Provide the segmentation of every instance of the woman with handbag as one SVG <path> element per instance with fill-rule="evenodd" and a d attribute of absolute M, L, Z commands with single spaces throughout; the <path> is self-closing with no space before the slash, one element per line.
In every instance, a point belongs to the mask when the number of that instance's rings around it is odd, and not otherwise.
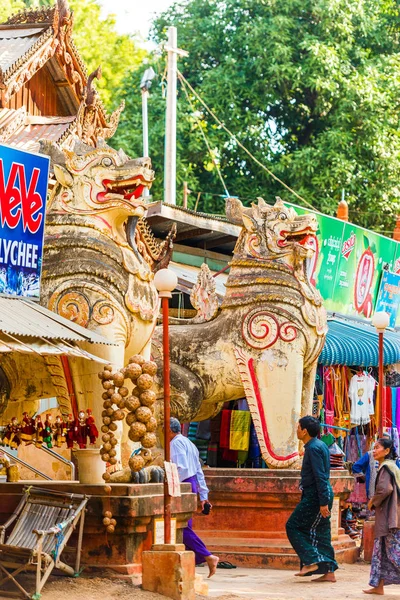
<path fill-rule="evenodd" d="M 374 446 L 373 456 L 379 463 L 379 468 L 376 480 L 375 493 L 367 505 L 370 510 L 375 509 L 375 521 L 374 544 L 369 585 L 373 587 L 368 590 L 364 590 L 365 594 L 384 595 L 384 585 L 395 584 L 400 584 L 400 471 L 395 462 L 396 457 L 392 440 L 386 438 L 377 440 Z"/>

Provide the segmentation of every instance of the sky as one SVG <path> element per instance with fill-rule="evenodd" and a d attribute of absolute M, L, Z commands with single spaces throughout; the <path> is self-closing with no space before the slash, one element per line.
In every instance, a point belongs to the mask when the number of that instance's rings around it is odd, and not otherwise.
<path fill-rule="evenodd" d="M 100 0 L 105 15 L 110 14 L 115 14 L 117 19 L 116 27 L 119 33 L 125 33 L 132 34 L 139 31 L 143 38 L 147 40 L 151 20 L 156 14 L 164 11 L 172 4 L 174 0 Z"/>

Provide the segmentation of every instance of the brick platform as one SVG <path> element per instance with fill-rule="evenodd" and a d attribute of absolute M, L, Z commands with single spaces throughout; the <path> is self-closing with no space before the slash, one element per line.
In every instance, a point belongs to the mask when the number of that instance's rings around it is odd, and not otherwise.
<path fill-rule="evenodd" d="M 208 517 L 197 513 L 194 518 L 194 529 L 207 545 L 209 550 L 219 556 L 221 560 L 229 561 L 239 566 L 259 568 L 297 569 L 299 565 L 298 559 L 287 539 L 284 525 L 300 499 L 299 483 L 301 472 L 292 470 L 281 471 L 264 469 L 218 469 L 214 468 L 205 470 L 207 484 L 210 490 L 210 501 L 213 505 L 213 509 Z M 333 535 L 336 557 L 339 562 L 353 563 L 358 559 L 359 551 L 355 542 L 340 529 L 338 521 Z M 335 496 L 342 501 L 347 499 L 353 487 L 353 478 L 345 471 L 331 471 L 331 481 Z"/>
<path fill-rule="evenodd" d="M 127 578 L 141 584 L 142 562 L 142 552 L 151 549 L 153 542 L 154 519 L 163 516 L 163 484 L 128 485 L 124 484 L 111 484 L 112 490 L 111 494 L 105 493 L 103 485 L 88 485 L 75 482 L 40 481 L 33 484 L 38 487 L 89 495 L 89 500 L 86 513 L 81 562 L 86 572 L 96 572 L 110 577 Z M 195 496 L 191 492 L 190 484 L 182 484 L 182 497 L 172 498 L 172 516 L 177 518 L 177 542 L 182 542 L 182 531 L 196 506 Z M 0 524 L 4 523 L 13 512 L 21 498 L 23 485 L 32 485 L 32 481 L 0 484 Z M 115 534 L 106 534 L 102 521 L 104 510 L 110 510 L 117 521 Z M 73 538 L 69 545 L 75 546 Z M 71 561 L 74 554 L 71 550 Z"/>

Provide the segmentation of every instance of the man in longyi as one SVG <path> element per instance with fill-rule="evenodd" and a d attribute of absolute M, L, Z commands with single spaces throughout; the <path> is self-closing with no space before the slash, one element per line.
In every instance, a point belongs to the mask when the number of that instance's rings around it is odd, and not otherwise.
<path fill-rule="evenodd" d="M 338 567 L 335 558 L 331 540 L 330 512 L 333 504 L 333 493 L 329 478 L 330 474 L 330 468 L 329 451 L 326 445 L 317 438 L 320 428 L 319 420 L 311 416 L 305 416 L 299 419 L 297 430 L 297 436 L 304 444 L 305 451 L 301 473 L 301 480 L 302 498 L 286 524 L 287 535 L 301 562 L 301 571 L 295 574 L 300 577 L 321 574 L 315 581 L 336 582 L 335 571 Z"/>
<path fill-rule="evenodd" d="M 187 482 L 191 484 L 192 492 L 199 495 L 201 504 L 204 511 L 206 502 L 212 509 L 212 505 L 208 501 L 208 490 L 200 462 L 198 449 L 190 440 L 181 434 L 181 427 L 179 422 L 176 418 L 170 417 L 171 453 L 171 461 L 176 463 L 180 482 Z M 194 551 L 196 565 L 206 563 L 209 569 L 209 578 L 215 574 L 219 558 L 210 552 L 202 541 L 193 530 L 192 525 L 192 519 L 190 519 L 187 526 L 183 531 L 183 542 L 188 550 Z"/>

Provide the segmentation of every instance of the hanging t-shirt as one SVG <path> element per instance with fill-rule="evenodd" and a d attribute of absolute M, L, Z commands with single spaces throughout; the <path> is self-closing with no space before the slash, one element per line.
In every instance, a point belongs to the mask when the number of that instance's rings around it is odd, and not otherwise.
<path fill-rule="evenodd" d="M 370 416 L 374 414 L 373 396 L 376 384 L 375 380 L 371 375 L 363 373 L 354 375 L 350 382 L 348 393 L 351 403 L 351 412 L 350 416 L 351 424 L 356 425 L 366 424 L 370 422 Z"/>

